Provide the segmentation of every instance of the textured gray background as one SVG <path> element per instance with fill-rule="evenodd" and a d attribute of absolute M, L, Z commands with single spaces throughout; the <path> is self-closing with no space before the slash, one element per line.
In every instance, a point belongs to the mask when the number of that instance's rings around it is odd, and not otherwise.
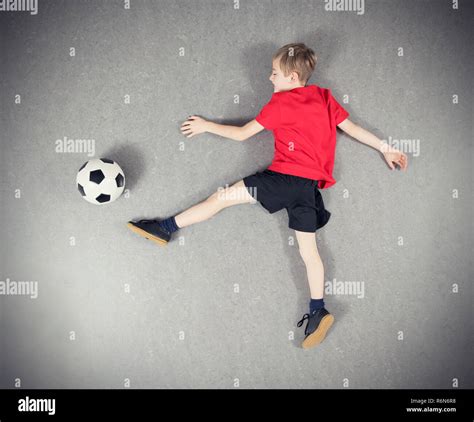
<path fill-rule="evenodd" d="M 234 388 L 236 378 L 241 388 L 343 388 L 346 378 L 350 388 L 452 388 L 455 377 L 461 388 L 474 387 L 474 379 L 469 356 L 472 351 L 472 71 L 472 2 L 462 1 L 456 12 L 449 1 L 366 1 L 363 16 L 352 12 L 325 12 L 323 1 L 241 1 L 237 11 L 231 1 L 132 1 L 131 10 L 124 10 L 122 1 L 39 1 L 39 14 L 1 13 L 1 94 L 2 280 L 34 280 L 39 282 L 39 298 L 1 296 L 1 387 L 12 388 L 17 377 L 24 388 L 122 388 L 127 377 L 133 388 Z M 254 117 L 273 94 L 269 76 L 272 52 L 287 42 L 306 42 L 320 58 L 310 82 L 331 89 L 351 114 L 349 118 L 381 137 L 420 139 L 420 156 L 409 154 L 409 170 L 390 172 L 378 153 L 339 132 L 334 187 L 322 193 L 332 221 L 317 235 L 327 280 L 364 281 L 365 297 L 326 295 L 326 304 L 337 320 L 324 344 L 306 352 L 299 347 L 304 333 L 294 325 L 307 309 L 309 294 L 304 267 L 284 210 L 271 216 L 259 204 L 235 206 L 198 225 L 186 228 L 164 249 L 133 234 L 124 225 L 130 218 L 171 216 L 211 195 L 217 188 L 268 166 L 273 154 L 273 134 L 265 131 L 243 144 L 206 134 L 188 140 L 179 133 L 179 125 L 191 113 L 225 123 L 242 124 Z M 82 200 L 75 187 L 76 170 L 90 157 L 82 153 L 56 154 L 55 141 L 63 138 L 96 140 L 96 156 L 117 159 L 125 171 L 130 196 L 99 208 Z M 13 103 L 16 94 L 21 94 L 21 104 Z M 14 198 L 15 189 L 21 189 L 21 199 Z M 459 293 L 452 293 L 453 282 L 459 286 Z M 452 95 L 459 95 L 459 104 L 453 104 Z M 123 104 L 128 93 L 132 104 Z"/>

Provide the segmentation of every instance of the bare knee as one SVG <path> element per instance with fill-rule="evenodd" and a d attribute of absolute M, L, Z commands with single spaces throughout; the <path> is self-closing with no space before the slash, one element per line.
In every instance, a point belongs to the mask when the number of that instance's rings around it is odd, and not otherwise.
<path fill-rule="evenodd" d="M 299 248 L 299 252 L 301 257 L 306 264 L 313 262 L 319 259 L 320 259 L 318 251 L 315 245 L 314 247 L 306 248 Z"/>
<path fill-rule="evenodd" d="M 226 186 L 228 187 L 224 188 L 219 187 L 217 191 L 212 194 L 207 200 L 209 202 L 214 206 L 219 209 L 221 209 L 225 208 L 230 205 L 231 205 L 229 199 L 231 191 L 231 187 Z"/>
<path fill-rule="evenodd" d="M 248 192 L 245 186 L 241 181 L 231 186 L 226 185 L 226 188 L 221 187 L 208 198 L 208 201 L 211 201 L 217 208 L 222 209 L 234 205 L 251 202 L 253 199 Z"/>
<path fill-rule="evenodd" d="M 224 207 L 223 201 L 222 200 L 220 196 L 218 191 L 216 191 L 206 199 L 206 202 L 219 209 Z"/>

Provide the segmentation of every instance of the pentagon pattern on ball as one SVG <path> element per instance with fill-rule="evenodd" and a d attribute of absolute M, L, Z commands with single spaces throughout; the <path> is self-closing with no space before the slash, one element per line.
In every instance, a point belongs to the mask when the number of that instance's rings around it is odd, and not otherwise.
<path fill-rule="evenodd" d="M 97 184 L 100 184 L 105 177 L 104 173 L 99 169 L 100 170 L 95 170 L 90 172 L 90 176 L 89 180 Z"/>
<path fill-rule="evenodd" d="M 111 197 L 110 196 L 110 195 L 105 194 L 101 194 L 95 199 L 100 203 L 102 203 L 109 202 Z"/>
<path fill-rule="evenodd" d="M 123 187 L 124 185 L 124 176 L 122 174 L 118 174 L 115 179 L 117 186 L 118 187 Z"/>
<path fill-rule="evenodd" d="M 78 183 L 77 185 L 78 189 L 82 196 L 85 196 L 86 195 L 84 189 L 82 185 Z"/>

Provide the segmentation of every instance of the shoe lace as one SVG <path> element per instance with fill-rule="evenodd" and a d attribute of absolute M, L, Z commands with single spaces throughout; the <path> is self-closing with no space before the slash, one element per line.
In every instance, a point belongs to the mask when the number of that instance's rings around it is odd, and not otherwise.
<path fill-rule="evenodd" d="M 306 314 L 304 314 L 303 318 L 297 323 L 297 327 L 301 327 L 306 319 L 309 323 L 310 316 L 307 312 Z"/>

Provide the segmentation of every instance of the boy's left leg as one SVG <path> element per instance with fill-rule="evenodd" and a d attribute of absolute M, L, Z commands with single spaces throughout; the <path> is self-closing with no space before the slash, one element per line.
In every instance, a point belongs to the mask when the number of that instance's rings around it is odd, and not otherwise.
<path fill-rule="evenodd" d="M 324 267 L 316 243 L 316 233 L 299 231 L 295 230 L 300 254 L 305 264 L 311 296 L 310 307 L 310 312 L 304 316 L 297 326 L 301 326 L 305 320 L 308 320 L 305 332 L 306 336 L 301 347 L 305 348 L 309 348 L 322 342 L 334 321 L 334 317 L 325 309 L 323 297 L 324 293 Z"/>
<path fill-rule="evenodd" d="M 161 245 L 166 245 L 171 238 L 172 234 L 181 228 L 207 220 L 225 208 L 235 205 L 255 202 L 255 200 L 250 194 L 245 185 L 243 179 L 234 184 L 225 188 L 220 188 L 205 200 L 191 207 L 177 215 L 163 220 L 142 220 L 135 222 L 131 221 L 126 225 L 134 232 Z"/>

